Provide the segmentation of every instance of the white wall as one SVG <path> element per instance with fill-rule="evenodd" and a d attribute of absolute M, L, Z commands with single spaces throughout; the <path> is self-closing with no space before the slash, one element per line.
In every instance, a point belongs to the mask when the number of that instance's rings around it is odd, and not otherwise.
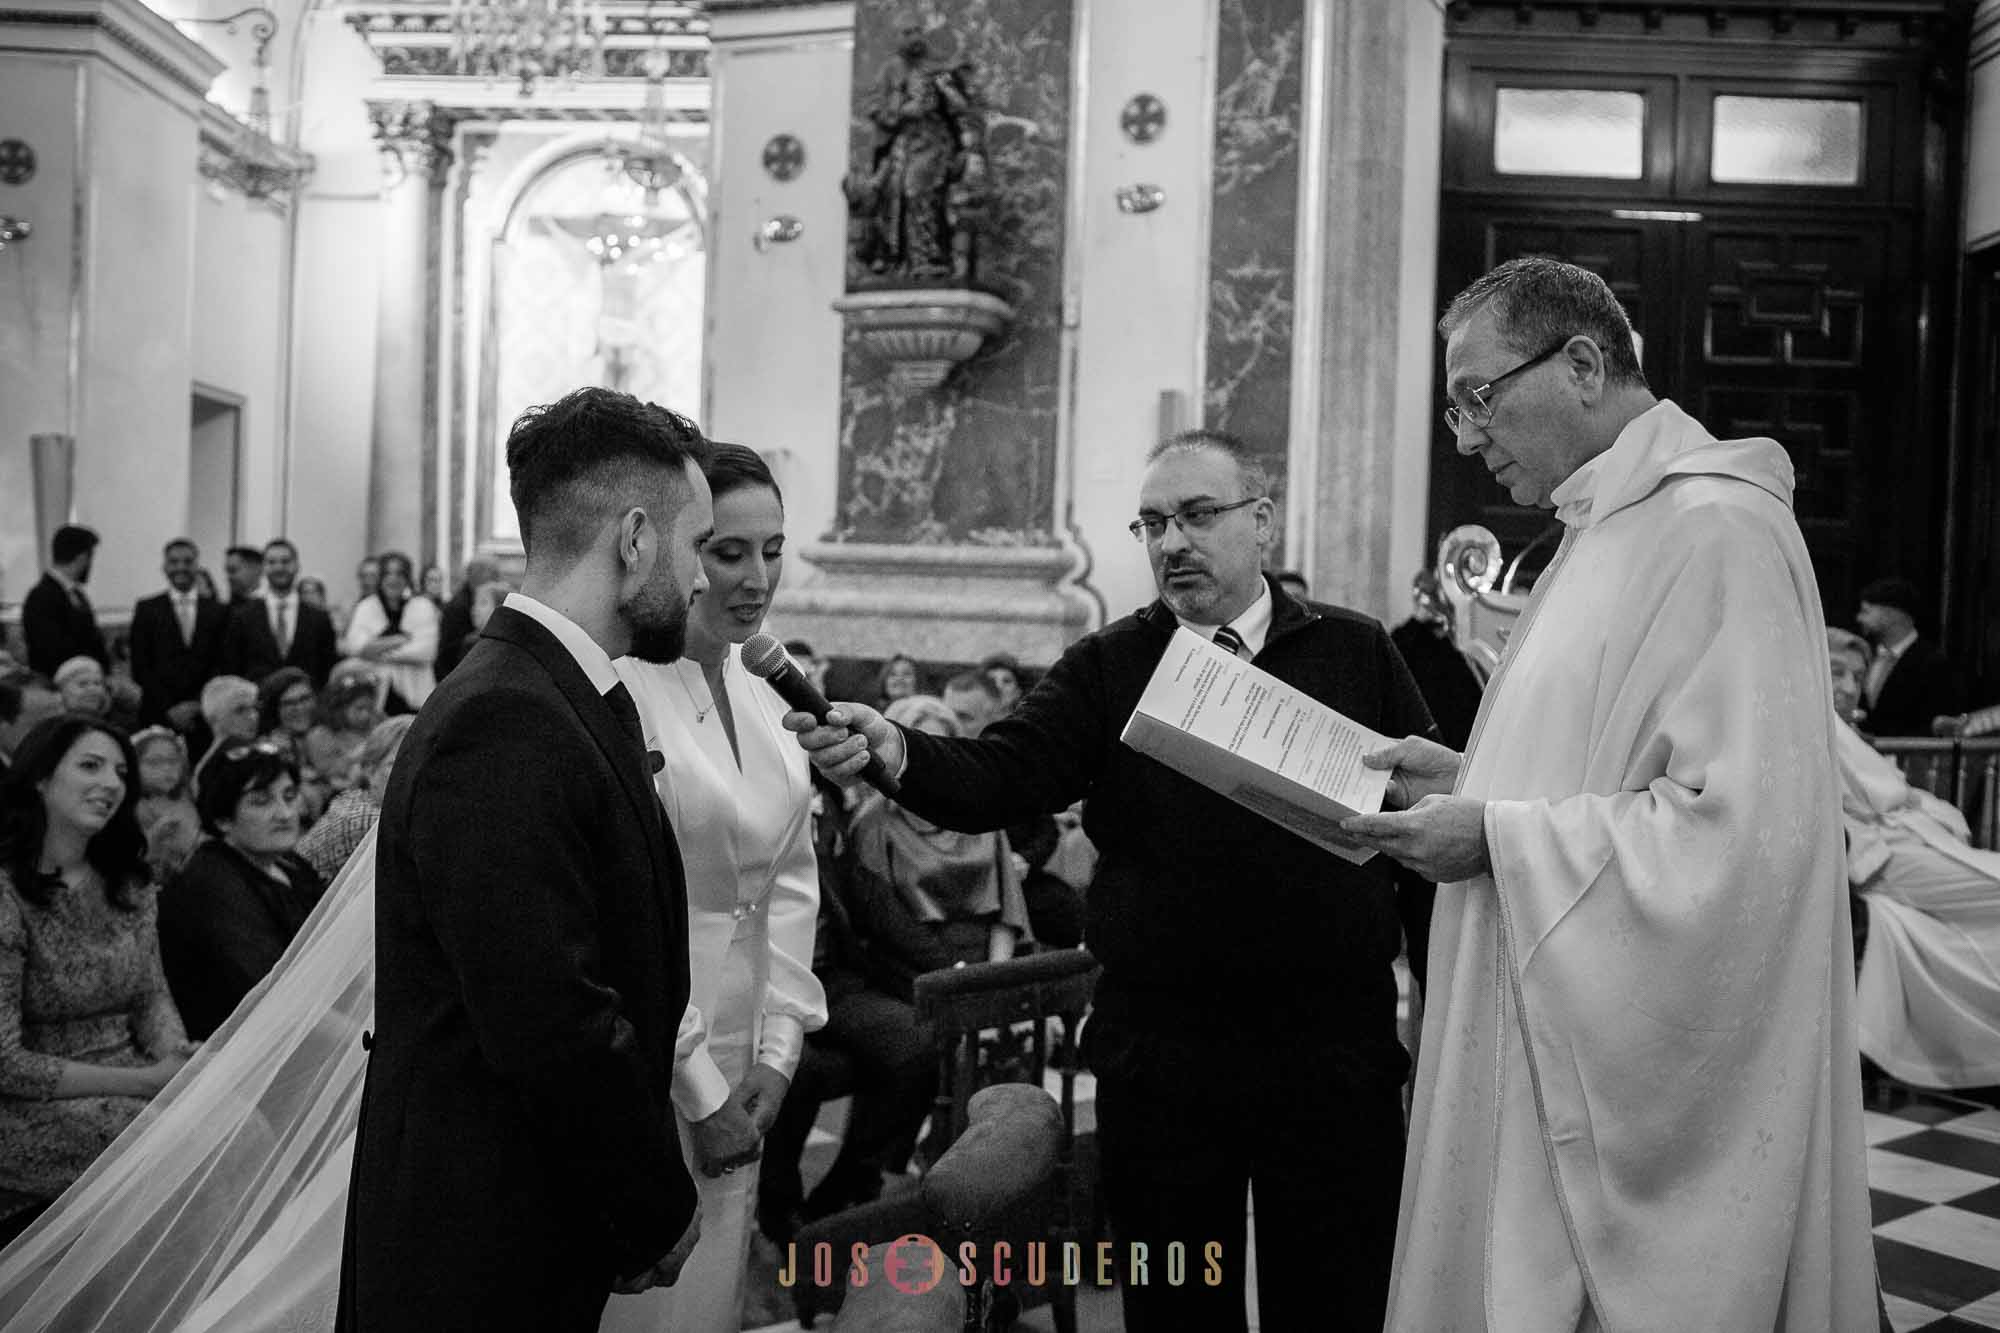
<path fill-rule="evenodd" d="M 842 322 L 830 305 L 844 290 L 846 208 L 839 186 L 847 168 L 853 5 L 838 3 L 713 17 L 713 115 L 704 425 L 709 434 L 756 448 L 768 457 L 787 496 L 787 526 L 796 551 L 802 551 L 835 524 Z M 773 178 L 761 165 L 765 144 L 780 132 L 800 138 L 807 154 L 803 172 L 788 183 Z M 752 237 L 768 218 L 795 216 L 805 227 L 795 241 L 758 247 Z"/>
<path fill-rule="evenodd" d="M 1135 513 L 1146 451 L 1161 437 L 1161 394 L 1181 394 L 1185 425 L 1199 425 L 1202 401 L 1213 111 L 1216 4 L 1210 0 L 1161 5 L 1155 0 L 1091 0 L 1079 60 L 1086 74 L 1075 122 L 1082 159 L 1078 198 L 1080 226 L 1068 267 L 1076 300 L 1074 407 L 1063 459 L 1071 478 L 1071 522 L 1093 565 L 1086 581 L 1113 620 L 1154 599 L 1155 588 L 1144 550 L 1124 529 Z M 1136 144 L 1120 129 L 1120 109 L 1140 92 L 1151 92 L 1168 106 L 1166 130 L 1149 144 Z M 1144 182 L 1165 190 L 1165 205 L 1148 214 L 1123 214 L 1116 205 L 1117 188 Z"/>
<path fill-rule="evenodd" d="M 240 445 L 243 460 L 238 477 L 238 541 L 257 543 L 276 533 L 281 507 L 279 453 L 282 436 L 283 290 L 287 220 L 271 209 L 217 185 L 193 183 L 194 259 L 191 360 L 193 381 L 244 400 Z M 208 548 L 202 556 L 213 572 L 221 569 L 222 551 Z M 186 421 L 184 412 L 180 432 L 185 445 Z"/>
<path fill-rule="evenodd" d="M 1967 194 L 1965 238 L 1970 249 L 2000 242 L 2000 0 L 1982 0 L 1974 17 L 1967 133 Z"/>

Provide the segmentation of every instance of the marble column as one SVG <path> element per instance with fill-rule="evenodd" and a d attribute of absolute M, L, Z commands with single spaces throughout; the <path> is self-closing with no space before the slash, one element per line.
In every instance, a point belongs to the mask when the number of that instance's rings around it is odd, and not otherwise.
<path fill-rule="evenodd" d="M 833 532 L 804 552 L 817 577 L 780 604 L 785 627 L 835 655 L 882 657 L 899 650 L 930 660 L 966 662 L 1003 647 L 1034 663 L 1047 663 L 1086 627 L 1095 607 L 1069 584 L 1083 558 L 1058 532 L 1059 414 L 1065 354 L 1063 262 L 1070 170 L 1074 41 L 1078 0 L 962 0 L 916 6 L 940 60 L 971 63 L 990 113 L 987 147 L 996 209 L 981 274 L 1015 309 L 1014 322 L 936 389 L 899 385 L 850 332 L 843 355 L 836 510 Z M 913 7 L 904 0 L 861 0 L 855 7 L 850 168 L 869 165 L 877 138 L 865 111 L 896 53 L 898 15 Z"/>
<path fill-rule="evenodd" d="M 1308 62 L 1313 68 L 1304 121 L 1304 157 L 1324 176 L 1304 182 L 1300 235 L 1302 332 L 1298 361 L 1304 393 L 1294 401 L 1290 556 L 1307 574 L 1316 597 L 1357 608 L 1392 622 L 1407 615 L 1409 578 L 1430 558 L 1424 549 L 1435 337 L 1443 18 L 1434 6 L 1403 0 L 1306 0 Z"/>
<path fill-rule="evenodd" d="M 441 282 L 440 255 L 443 197 L 457 119 L 426 102 L 370 103 L 376 134 L 383 147 L 386 178 L 381 212 L 375 394 L 370 459 L 368 551 L 395 549 L 409 554 L 418 567 L 437 557 L 438 387 Z"/>

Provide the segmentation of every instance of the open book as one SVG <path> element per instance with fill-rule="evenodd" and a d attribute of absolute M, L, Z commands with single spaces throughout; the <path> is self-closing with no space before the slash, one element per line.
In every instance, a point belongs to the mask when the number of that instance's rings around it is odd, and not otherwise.
<path fill-rule="evenodd" d="M 1344 842 L 1337 825 L 1345 816 L 1378 811 L 1391 773 L 1362 767 L 1361 755 L 1387 746 L 1391 741 L 1183 627 L 1177 631 L 1121 736 L 1123 742 L 1350 862 L 1365 863 L 1375 852 Z"/>

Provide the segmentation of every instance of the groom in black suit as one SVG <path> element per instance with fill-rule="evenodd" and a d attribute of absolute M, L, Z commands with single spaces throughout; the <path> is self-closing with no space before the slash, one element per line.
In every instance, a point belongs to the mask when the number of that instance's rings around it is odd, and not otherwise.
<path fill-rule="evenodd" d="M 690 601 L 707 586 L 697 552 L 713 527 L 700 433 L 687 420 L 625 395 L 592 387 L 521 416 L 507 442 L 511 490 L 527 550 L 526 578 L 410 728 L 385 794 L 377 854 L 377 1023 L 361 1113 L 340 1282 L 339 1328 L 345 1333 L 456 1330 L 594 1333 L 608 1295 L 672 1283 L 698 1235 L 696 1190 L 682 1162 L 669 1094 L 677 1030 L 689 998 L 686 890 L 678 847 L 658 805 L 635 705 L 610 666 L 618 654 L 665 663 L 681 655 Z"/>

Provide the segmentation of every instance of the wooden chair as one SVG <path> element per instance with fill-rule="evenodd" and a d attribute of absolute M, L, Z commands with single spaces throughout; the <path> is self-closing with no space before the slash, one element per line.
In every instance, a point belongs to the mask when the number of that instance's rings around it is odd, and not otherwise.
<path fill-rule="evenodd" d="M 943 1162 L 971 1124 L 973 1096 L 996 1083 L 1023 1083 L 1042 1088 L 1051 1069 L 1060 1077 L 1060 1133 L 1050 1178 L 986 1229 L 1011 1241 L 1018 1256 L 1032 1240 L 1046 1243 L 1052 1255 L 1078 1236 L 1074 1084 L 1080 1065 L 1076 1041 L 1101 967 L 1085 950 L 1071 949 L 1032 954 L 1002 962 L 974 964 L 922 974 L 914 984 L 918 1019 L 933 1028 L 939 1052 L 939 1086 L 926 1145 L 935 1161 Z M 850 1209 L 803 1227 L 796 1238 L 802 1255 L 820 1242 L 831 1242 L 836 1255 L 846 1255 L 855 1242 L 877 1243 L 919 1228 L 928 1216 L 920 1200 L 902 1194 Z M 1018 1263 L 1014 1284 L 994 1294 L 997 1306 L 1051 1302 L 1059 1333 L 1075 1333 L 1075 1290 L 1057 1280 L 1033 1288 L 1020 1279 Z M 819 1311 L 840 1305 L 841 1285 L 827 1291 L 802 1281 L 794 1291 L 800 1324 L 810 1328 Z M 971 1301 L 966 1328 L 980 1328 L 994 1314 Z"/>
<path fill-rule="evenodd" d="M 1969 739 L 1949 737 L 1898 737 L 1876 740 L 1876 750 L 1896 761 L 1911 784 L 1953 804 L 1963 813 L 1971 830 L 1971 846 L 1986 850 L 2000 850 L 2000 737 Z"/>

